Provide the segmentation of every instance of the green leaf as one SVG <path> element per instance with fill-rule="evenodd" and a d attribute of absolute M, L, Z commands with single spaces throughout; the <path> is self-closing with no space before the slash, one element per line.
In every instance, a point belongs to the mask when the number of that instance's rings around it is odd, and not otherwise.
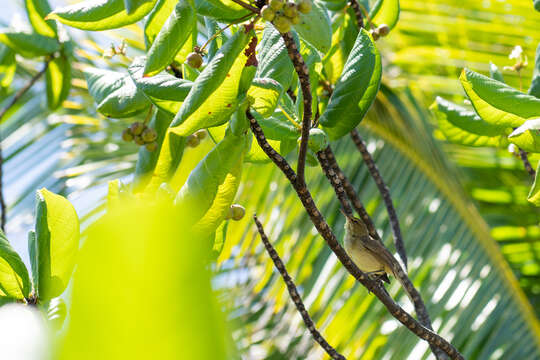
<path fill-rule="evenodd" d="M 265 118 L 260 114 L 256 112 L 252 113 L 263 130 L 267 139 L 276 140 L 296 140 L 300 135 L 300 130 L 291 123 L 287 118 L 284 112 L 280 111 L 276 111 L 272 117 Z"/>
<path fill-rule="evenodd" d="M 534 8 L 538 11 L 540 12 L 540 0 L 533 0 Z"/>
<path fill-rule="evenodd" d="M 229 221 L 223 221 L 216 230 L 215 235 L 214 243 L 212 251 L 213 259 L 217 259 L 221 253 L 224 247 L 226 239 L 227 232 Z"/>
<path fill-rule="evenodd" d="M 537 97 L 535 98 L 540 98 L 540 44 L 539 44 L 536 51 L 535 62 L 535 66 L 534 68 L 532 81 L 530 87 L 528 91 L 528 94 Z"/>
<path fill-rule="evenodd" d="M 144 71 L 145 76 L 152 76 L 158 73 L 164 69 L 173 61 L 176 55 L 186 42 L 190 36 L 192 32 L 193 25 L 196 21 L 196 15 L 193 9 L 187 0 L 180 0 L 158 34 L 148 52 L 146 65 Z"/>
<path fill-rule="evenodd" d="M 47 103 L 50 110 L 56 110 L 63 102 L 68 97 L 71 86 L 71 80 L 72 76 L 71 71 L 71 63 L 69 58 L 66 55 L 62 54 L 50 62 L 47 68 L 45 76 L 46 82 Z"/>
<path fill-rule="evenodd" d="M 289 88 L 293 79 L 294 67 L 288 55 L 286 46 L 279 32 L 272 25 L 267 23 L 265 26 L 259 48 L 260 49 L 257 55 L 257 59 L 259 63 L 257 69 L 256 78 L 267 78 L 277 81 L 282 87 L 284 91 Z"/>
<path fill-rule="evenodd" d="M 490 77 L 493 79 L 504 83 L 504 79 L 502 74 L 498 67 L 493 63 L 490 61 L 489 65 L 490 69 Z"/>
<path fill-rule="evenodd" d="M 248 92 L 248 96 L 252 97 L 255 101 L 252 107 L 265 117 L 270 116 L 273 112 L 282 93 L 291 86 L 294 72 L 294 67 L 288 55 L 287 50 L 281 35 L 271 24 L 267 23 L 265 27 L 259 47 L 259 51 L 257 58 L 259 63 L 253 84 Z"/>
<path fill-rule="evenodd" d="M 246 33 L 242 27 L 229 39 L 200 74 L 195 81 L 192 88 L 171 125 L 172 131 L 181 136 L 187 136 L 199 129 L 220 125 L 227 121 L 235 109 L 238 101 L 237 97 L 242 71 L 245 65 L 246 57 L 242 51 L 253 34 L 252 30 Z"/>
<path fill-rule="evenodd" d="M 330 50 L 324 57 L 323 62 L 326 78 L 331 84 L 335 84 L 338 80 L 341 74 L 351 50 L 357 38 L 358 32 L 356 21 L 348 10 L 347 12 L 337 14 L 333 18 L 332 26 L 333 30 L 332 43 Z"/>
<path fill-rule="evenodd" d="M 540 161 L 536 170 L 534 183 L 533 184 L 528 195 L 528 196 L 527 200 L 535 205 L 535 206 L 540 207 Z"/>
<path fill-rule="evenodd" d="M 253 136 L 250 137 L 252 138 L 249 152 L 245 156 L 244 161 L 248 163 L 263 164 L 272 162 L 271 161 Z M 285 156 L 291 152 L 296 147 L 297 141 L 295 140 L 285 140 L 281 141 L 277 140 L 270 140 L 269 138 L 268 142 L 280 155 Z"/>
<path fill-rule="evenodd" d="M 23 299 L 29 296 L 31 289 L 31 284 L 29 278 L 27 269 L 17 252 L 12 248 L 3 231 L 0 229 L 0 299 L 7 297 L 8 298 Z"/>
<path fill-rule="evenodd" d="M 242 7 L 231 0 L 195 0 L 195 4 L 197 13 L 203 16 L 207 16 L 215 19 L 221 22 L 231 22 L 237 20 L 246 16 L 250 13 L 250 11 Z"/>
<path fill-rule="evenodd" d="M 144 191 L 151 194 L 157 191 L 161 184 L 170 181 L 182 159 L 186 143 L 186 137 L 183 137 L 176 134 L 169 127 L 166 132 L 159 151 L 159 155 L 150 180 Z M 170 122 L 172 122 L 172 116 Z"/>
<path fill-rule="evenodd" d="M 309 72 L 310 87 L 312 96 L 312 114 L 316 114 L 318 110 L 318 105 L 319 97 L 317 93 L 319 85 L 319 80 L 323 67 L 321 57 L 316 49 L 305 41 L 301 41 L 300 52 L 308 68 Z M 303 108 L 304 104 L 302 91 L 298 91 L 298 95 L 296 99 L 296 106 L 298 109 L 298 114 L 303 113 Z"/>
<path fill-rule="evenodd" d="M 10 48 L 3 44 L 0 44 L 0 95 L 9 87 L 13 80 L 15 73 L 16 69 L 15 52 Z"/>
<path fill-rule="evenodd" d="M 94 99 L 97 105 L 97 110 L 104 115 L 110 117 L 119 118 L 130 117 L 146 109 L 150 106 L 150 102 L 145 96 L 137 87 L 129 75 L 120 73 L 113 71 L 87 67 L 84 72 L 88 85 L 88 90 L 90 94 Z"/>
<path fill-rule="evenodd" d="M 514 130 L 508 137 L 509 141 L 515 144 L 525 151 L 534 152 L 540 152 L 540 118 L 529 120 L 522 125 Z"/>
<path fill-rule="evenodd" d="M 247 137 L 245 133 L 236 135 L 229 128 L 224 137 L 191 172 L 187 180 L 178 193 L 175 201 L 177 205 L 186 210 L 184 213 L 189 223 L 194 224 L 194 229 L 197 233 L 208 234 L 214 233 L 217 228 L 225 218 L 233 201 L 240 182 L 244 152 L 246 145 Z"/>
<path fill-rule="evenodd" d="M 36 57 L 50 55 L 60 50 L 60 44 L 56 39 L 38 34 L 12 30 L 8 29 L 0 30 L 0 42 L 11 48 L 12 50 L 26 58 L 34 58 Z"/>
<path fill-rule="evenodd" d="M 144 58 L 140 57 L 135 59 L 128 69 L 128 71 L 137 88 L 144 93 L 149 100 L 160 109 L 174 116 L 179 110 L 184 100 L 193 86 L 193 82 L 185 79 L 179 79 L 172 75 L 166 72 L 161 73 L 151 77 L 143 77 L 144 65 Z"/>
<path fill-rule="evenodd" d="M 57 24 L 53 21 L 45 21 L 44 18 L 51 12 L 51 8 L 47 0 L 25 0 L 25 4 L 28 18 L 34 29 L 37 33 L 49 37 L 57 37 Z"/>
<path fill-rule="evenodd" d="M 73 205 L 66 199 L 43 188 L 37 191 L 37 202 L 35 235 L 37 244 L 38 282 L 38 296 L 41 302 L 45 302 L 61 294 L 69 282 L 75 263 L 79 245 L 79 221 Z"/>
<path fill-rule="evenodd" d="M 157 137 L 156 141 L 158 144 L 158 149 L 150 153 L 145 147 L 141 147 L 139 151 L 135 172 L 133 184 L 134 192 L 138 192 L 143 190 L 149 182 L 158 161 L 160 150 L 169 126 L 172 120 L 172 116 L 159 110 L 155 112 L 155 113 L 148 126 L 157 132 Z"/>
<path fill-rule="evenodd" d="M 322 1 L 327 9 L 332 11 L 337 12 L 344 9 L 346 5 L 347 7 L 348 1 L 346 0 L 322 0 Z"/>
<path fill-rule="evenodd" d="M 326 54 L 330 49 L 332 42 L 332 28 L 330 19 L 324 6 L 318 0 L 314 0 L 311 11 L 307 14 L 300 13 L 300 24 L 294 25 L 294 29 L 298 32 L 299 36 L 314 47 L 323 54 Z"/>
<path fill-rule="evenodd" d="M 146 1 L 142 0 L 132 2 L 135 7 L 130 15 L 128 14 L 124 6 L 124 0 L 89 0 L 57 9 L 47 15 L 46 20 L 52 19 L 57 20 L 66 25 L 83 30 L 98 31 L 117 28 L 134 23 L 140 20 L 152 10 L 157 0 Z"/>
<path fill-rule="evenodd" d="M 509 128 L 503 130 L 484 121 L 473 112 L 465 109 L 438 96 L 431 108 L 434 112 L 438 122 L 439 128 L 447 140 L 451 142 L 469 146 L 487 146 L 504 147 L 508 145 L 507 135 L 513 130 Z"/>
<path fill-rule="evenodd" d="M 28 248 L 29 256 L 31 267 L 32 277 L 34 288 L 36 291 L 39 287 L 39 267 L 37 255 L 38 253 L 36 235 L 34 230 L 30 230 L 28 234 Z"/>
<path fill-rule="evenodd" d="M 380 7 L 374 6 L 372 15 L 370 14 L 373 23 L 378 26 L 384 24 L 388 25 L 392 29 L 397 23 L 399 18 L 400 10 L 399 0 L 382 0 L 382 3 L 380 3 Z"/>
<path fill-rule="evenodd" d="M 179 0 L 158 0 L 154 8 L 147 17 L 145 21 L 144 33 L 144 37 L 146 48 L 149 49 L 158 34 L 170 15 L 174 9 Z"/>
<path fill-rule="evenodd" d="M 498 81 L 477 73 L 468 69 L 464 69 L 460 77 L 462 85 L 478 115 L 485 121 L 489 123 L 502 128 L 519 126 L 529 119 L 540 116 L 540 99 L 522 93 L 517 90 Z"/>
<path fill-rule="evenodd" d="M 130 15 L 135 11 L 142 5 L 145 3 L 154 3 L 155 5 L 155 1 L 151 0 L 123 0 L 124 2 L 124 6 L 127 14 Z"/>
<path fill-rule="evenodd" d="M 380 55 L 374 44 L 372 39 L 368 32 L 362 29 L 359 33 L 356 41 L 343 70 L 343 72 L 336 85 L 327 107 L 320 119 L 320 122 L 332 140 L 334 140 L 346 134 L 357 126 L 363 118 L 376 97 L 380 84 L 382 68 Z"/>
<path fill-rule="evenodd" d="M 47 308 L 47 317 L 48 323 L 53 329 L 57 331 L 61 328 L 63 324 L 67 314 L 67 310 L 65 302 L 62 298 L 55 298 L 50 301 Z"/>
<path fill-rule="evenodd" d="M 206 36 L 208 39 L 213 38 L 207 46 L 208 53 L 207 54 L 208 59 L 212 59 L 220 47 L 226 42 L 227 38 L 226 34 L 221 30 L 219 25 L 215 19 L 209 17 L 205 17 L 205 26 L 207 30 Z"/>
<path fill-rule="evenodd" d="M 283 92 L 283 88 L 278 81 L 268 78 L 255 78 L 252 83 L 252 84 L 247 93 L 248 96 L 253 99 L 252 108 L 265 117 L 270 116 L 274 111 L 280 97 Z"/>

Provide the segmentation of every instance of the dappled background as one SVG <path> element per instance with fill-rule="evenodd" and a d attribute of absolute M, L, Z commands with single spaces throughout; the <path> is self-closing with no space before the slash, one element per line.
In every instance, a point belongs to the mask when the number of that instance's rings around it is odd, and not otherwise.
<path fill-rule="evenodd" d="M 523 359 L 540 357 L 540 332 L 537 319 L 540 312 L 540 236 L 538 211 L 525 200 L 531 181 L 520 160 L 504 149 L 474 148 L 445 143 L 428 108 L 438 95 L 462 104 L 464 97 L 458 78 L 463 66 L 487 74 L 490 60 L 501 68 L 514 64 L 508 57 L 513 47 L 520 44 L 532 65 L 539 38 L 540 13 L 533 11 L 531 0 L 496 1 L 402 0 L 400 21 L 389 37 L 377 42 L 383 57 L 383 87 L 367 117 L 359 128 L 391 191 L 401 223 L 409 258 L 409 274 L 426 301 L 435 329 L 471 359 Z M 102 213 L 108 180 L 119 178 L 128 183 L 137 157 L 137 146 L 120 141 L 121 130 L 134 119 L 107 119 L 97 113 L 81 71 L 86 64 L 125 72 L 130 60 L 121 56 L 107 60 L 101 56 L 111 42 L 117 45 L 125 38 L 130 58 L 143 53 L 142 27 L 133 25 L 120 30 L 88 33 L 67 29 L 77 42 L 71 93 L 60 111 L 49 114 L 42 84 L 35 86 L 2 121 L 2 146 L 5 159 L 4 192 L 8 206 L 7 235 L 19 253 L 27 260 L 26 233 L 33 225 L 34 191 L 41 186 L 68 196 L 82 218 L 83 228 Z M 331 344 L 350 358 L 419 359 L 429 355 L 428 346 L 400 326 L 369 293 L 348 275 L 315 231 L 288 183 L 272 165 L 251 165 L 245 170 L 237 202 L 245 206 L 248 214 L 258 213 L 270 237 L 298 285 L 314 319 Z M 246 359 L 290 359 L 321 358 L 323 354 L 310 337 L 288 297 L 283 283 L 272 267 L 249 216 L 240 221 L 229 225 L 225 247 L 216 267 L 215 286 L 235 328 L 234 336 Z M 384 240 L 392 250 L 390 227 L 382 201 L 351 141 L 346 138 L 333 145 L 340 164 L 358 190 Z M 308 168 L 306 174 L 316 202 L 341 239 L 343 222 L 334 193 L 318 168 Z M 1 94 L 5 104 L 8 95 L 23 85 L 43 64 L 18 58 L 16 81 Z M 22 2 L 10 0 L 2 4 L 2 25 L 27 26 Z M 531 64 L 520 75 L 503 70 L 505 81 L 516 88 L 528 88 L 533 69 Z M 413 309 L 395 281 L 388 289 L 407 310 Z M 188 160 L 212 146 L 208 138 L 205 145 L 185 152 Z M 53 7 L 64 2 L 50 1 Z M 534 166 L 539 158 L 531 157 Z"/>

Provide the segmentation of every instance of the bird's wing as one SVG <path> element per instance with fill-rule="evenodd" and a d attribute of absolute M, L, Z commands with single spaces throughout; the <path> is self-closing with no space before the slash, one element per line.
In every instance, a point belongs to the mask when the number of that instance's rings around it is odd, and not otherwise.
<path fill-rule="evenodd" d="M 370 238 L 372 237 L 366 237 L 370 239 L 364 239 L 363 243 L 367 250 L 371 252 L 373 256 L 377 258 L 381 263 L 385 264 L 385 270 L 389 269 L 394 276 L 397 277 L 395 274 L 396 270 L 395 266 L 397 261 L 395 259 L 392 255 L 380 241 Z"/>

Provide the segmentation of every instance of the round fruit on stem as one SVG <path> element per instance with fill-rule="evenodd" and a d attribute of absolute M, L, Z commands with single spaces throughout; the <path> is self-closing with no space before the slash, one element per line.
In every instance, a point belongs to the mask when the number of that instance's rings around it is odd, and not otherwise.
<path fill-rule="evenodd" d="M 156 141 L 152 141 L 154 142 L 147 143 L 145 146 L 146 150 L 150 152 L 153 152 L 157 150 L 158 145 Z"/>
<path fill-rule="evenodd" d="M 193 68 L 197 69 L 201 67 L 203 62 L 202 56 L 199 53 L 195 52 L 191 52 L 186 58 L 186 63 Z"/>
<path fill-rule="evenodd" d="M 370 30 L 370 34 L 371 34 L 374 41 L 377 41 L 379 39 L 380 35 L 377 28 Z"/>
<path fill-rule="evenodd" d="M 145 126 L 143 123 L 139 122 L 135 122 L 133 123 L 132 123 L 130 128 L 132 135 L 134 135 L 136 136 L 141 134 L 145 128 Z"/>
<path fill-rule="evenodd" d="M 134 138 L 135 143 L 140 146 L 145 145 L 145 142 L 140 135 L 136 135 Z"/>
<path fill-rule="evenodd" d="M 283 12 L 285 16 L 291 19 L 297 16 L 298 16 L 298 10 L 296 4 L 292 3 L 293 2 L 288 2 L 285 6 Z"/>
<path fill-rule="evenodd" d="M 245 213 L 245 208 L 242 206 L 238 204 L 232 204 L 230 210 L 230 218 L 233 220 L 238 221 L 242 219 L 244 217 Z"/>
<path fill-rule="evenodd" d="M 157 138 L 157 134 L 155 130 L 151 128 L 147 128 L 142 132 L 141 136 L 143 140 L 147 143 L 153 142 Z"/>
<path fill-rule="evenodd" d="M 291 23 L 292 25 L 296 25 L 300 23 L 301 21 L 300 16 L 298 15 L 292 18 L 290 18 Z"/>
<path fill-rule="evenodd" d="M 200 140 L 201 140 L 205 139 L 207 135 L 207 131 L 203 129 L 202 129 L 195 132 L 194 135 L 195 136 Z"/>
<path fill-rule="evenodd" d="M 187 146 L 192 147 L 194 148 L 200 144 L 200 141 L 198 137 L 194 135 L 189 135 L 187 139 Z"/>
<path fill-rule="evenodd" d="M 269 5 L 273 10 L 277 11 L 282 9 L 284 5 L 284 1 L 282 0 L 269 0 Z"/>
<path fill-rule="evenodd" d="M 312 128 L 309 132 L 308 145 L 309 149 L 315 153 L 316 153 L 326 148 L 329 144 L 329 140 L 328 136 L 322 129 L 316 128 Z"/>
<path fill-rule="evenodd" d="M 134 138 L 132 133 L 131 132 L 130 128 L 127 128 L 123 130 L 122 135 L 122 139 L 127 142 L 131 142 L 133 139 Z"/>
<path fill-rule="evenodd" d="M 274 19 L 273 23 L 277 30 L 281 33 L 285 33 L 291 30 L 291 23 L 290 21 L 287 17 L 279 15 L 276 15 L 275 19 Z"/>
<path fill-rule="evenodd" d="M 270 6 L 266 5 L 261 9 L 261 15 L 263 19 L 270 22 L 274 19 L 276 14 L 275 12 Z"/>
<path fill-rule="evenodd" d="M 390 30 L 389 26 L 386 24 L 381 24 L 377 29 L 380 36 L 383 37 L 387 36 L 389 34 Z"/>
<path fill-rule="evenodd" d="M 297 3 L 298 11 L 304 14 L 306 14 L 310 12 L 312 8 L 312 5 L 311 0 L 298 0 Z"/>

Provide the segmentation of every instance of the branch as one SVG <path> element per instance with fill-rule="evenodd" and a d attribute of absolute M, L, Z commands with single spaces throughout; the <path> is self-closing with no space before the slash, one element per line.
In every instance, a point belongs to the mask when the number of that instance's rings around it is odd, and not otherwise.
<path fill-rule="evenodd" d="M 462 355 L 448 342 L 440 336 L 422 325 L 406 312 L 391 298 L 382 285 L 380 281 L 376 281 L 371 279 L 355 265 L 338 241 L 324 218 L 316 206 L 310 193 L 305 183 L 298 182 L 296 174 L 284 158 L 276 152 L 268 142 L 262 129 L 248 109 L 246 115 L 250 122 L 250 127 L 259 145 L 267 155 L 286 176 L 295 190 L 311 220 L 330 248 L 350 274 L 378 298 L 385 306 L 393 317 L 394 317 L 411 331 L 419 337 L 440 348 L 444 351 L 453 359 L 464 359 Z"/>
<path fill-rule="evenodd" d="M 41 71 L 34 75 L 27 84 L 16 93 L 11 100 L 0 112 L 0 125 L 4 116 L 17 102 L 35 83 L 46 71 L 50 62 L 54 58 L 51 56 L 47 56 L 44 62 L 44 65 Z M 0 209 L 1 213 L 0 222 L 0 227 L 3 231 L 5 229 L 6 221 L 6 205 L 3 193 L 3 158 L 1 145 L 2 141 L 2 135 L 0 131 Z"/>
<path fill-rule="evenodd" d="M 324 173 L 332 185 L 337 197 L 341 204 L 343 209 L 344 213 L 350 216 L 353 212 L 346 192 L 337 173 L 334 169 L 332 165 L 328 160 L 326 150 L 331 148 L 328 145 L 327 149 L 321 151 L 316 154 L 319 162 L 322 168 Z"/>
<path fill-rule="evenodd" d="M 528 159 L 527 153 L 522 149 L 518 147 L 519 155 L 524 165 L 526 171 L 534 178 L 536 174 L 535 170 L 532 167 Z"/>
<path fill-rule="evenodd" d="M 349 5 L 353 10 L 354 11 L 357 22 L 357 24 L 360 29 L 364 27 L 363 17 L 362 14 L 359 4 L 357 1 L 358 0 L 349 0 Z"/>
<path fill-rule="evenodd" d="M 241 0 L 232 0 L 232 1 L 248 10 L 256 14 L 259 14 L 260 12 L 261 11 L 257 8 L 249 4 L 245 3 Z"/>
<path fill-rule="evenodd" d="M 337 182 L 335 179 L 332 184 L 337 193 L 340 188 L 344 188 L 346 193 L 353 205 L 355 209 L 368 229 L 370 236 L 382 242 L 375 228 L 372 220 L 360 200 L 354 188 L 339 166 L 337 162 L 330 146 L 329 145 L 326 149 L 318 153 L 318 157 L 326 161 L 327 165 L 321 164 L 324 172 L 326 173 L 331 171 L 336 174 Z M 432 324 L 427 310 L 419 292 L 414 286 L 408 277 L 405 271 L 400 269 L 401 282 L 407 294 L 413 303 L 416 312 L 421 323 L 430 330 L 432 330 Z M 444 359 L 445 357 L 441 350 L 432 344 L 429 345 L 438 359 Z"/>
<path fill-rule="evenodd" d="M 269 255 L 282 277 L 287 287 L 289 294 L 308 329 L 317 343 L 323 348 L 332 359 L 341 360 L 345 360 L 346 358 L 335 350 L 323 337 L 316 328 L 314 323 L 306 309 L 304 304 L 292 279 L 288 273 L 285 266 L 280 258 L 278 254 L 269 241 L 265 233 L 262 225 L 255 214 L 254 219 L 255 222 L 262 241 Z"/>
<path fill-rule="evenodd" d="M 305 177 L 304 175 L 307 150 L 307 146 L 311 124 L 312 110 L 312 98 L 309 77 L 309 71 L 290 33 L 281 34 L 287 48 L 288 54 L 294 66 L 295 71 L 298 75 L 299 80 L 303 97 L 303 116 L 301 136 L 301 140 L 299 150 L 297 169 L 298 177 L 298 181 L 305 184 Z"/>
<path fill-rule="evenodd" d="M 356 129 L 351 131 L 350 136 L 361 154 L 363 159 L 367 166 L 371 176 L 374 180 L 386 206 L 393 234 L 396 249 L 405 266 L 407 270 L 407 257 L 400 228 L 399 222 L 393 203 L 388 186 L 385 183 L 371 155 L 368 151 L 366 146 Z"/>

